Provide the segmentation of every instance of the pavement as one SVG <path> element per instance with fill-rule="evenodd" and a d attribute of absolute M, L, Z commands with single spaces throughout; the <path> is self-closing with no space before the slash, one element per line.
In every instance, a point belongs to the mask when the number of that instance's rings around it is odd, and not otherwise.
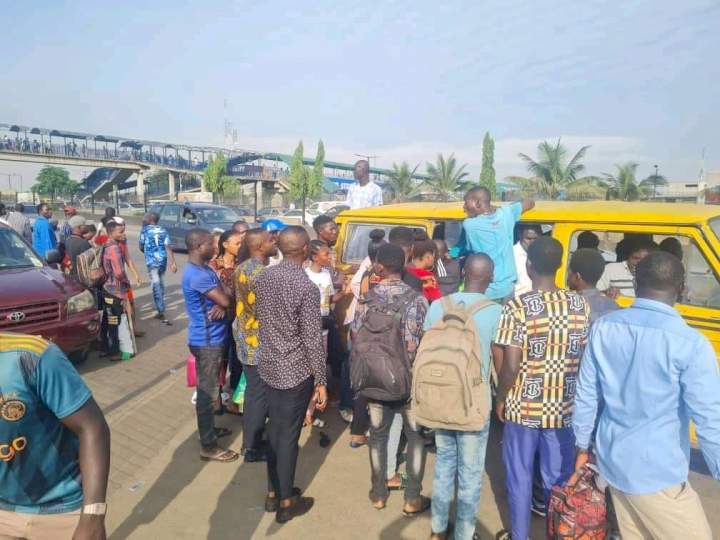
<path fill-rule="evenodd" d="M 137 341 L 141 352 L 129 361 L 112 363 L 93 354 L 79 369 L 107 417 L 112 432 L 112 452 L 108 504 L 107 529 L 110 539 L 247 539 L 254 538 L 299 539 L 422 539 L 430 536 L 430 514 L 410 519 L 401 515 L 402 495 L 394 491 L 385 510 L 375 511 L 368 502 L 369 469 L 367 448 L 351 449 L 349 432 L 334 408 L 325 412 L 326 428 L 303 428 L 296 482 L 316 503 L 310 513 L 281 526 L 274 523 L 274 515 L 262 511 L 266 487 L 266 471 L 264 463 L 209 463 L 200 461 L 194 409 L 190 401 L 192 390 L 186 387 L 185 362 L 187 357 L 186 324 L 180 279 L 186 256 L 178 253 L 179 274 L 167 274 L 167 314 L 174 324 L 169 328 L 153 318 L 154 313 L 142 256 L 136 248 L 138 228 L 131 224 L 128 229 L 132 256 L 147 284 L 136 290 L 137 328 L 147 333 Z M 493 425 L 489 444 L 477 530 L 483 540 L 492 538 L 509 523 L 504 488 L 504 475 L 500 457 L 501 426 Z M 695 451 L 690 481 L 701 496 L 716 537 L 720 537 L 720 486 L 707 473 L 699 453 Z M 241 449 L 241 417 L 226 415 L 217 418 L 217 424 L 234 430 L 226 444 L 235 451 Z M 428 454 L 423 493 L 431 495 L 434 455 Z M 544 538 L 544 521 L 533 516 L 533 539 Z M 326 448 L 319 444 L 323 434 L 330 439 Z"/>

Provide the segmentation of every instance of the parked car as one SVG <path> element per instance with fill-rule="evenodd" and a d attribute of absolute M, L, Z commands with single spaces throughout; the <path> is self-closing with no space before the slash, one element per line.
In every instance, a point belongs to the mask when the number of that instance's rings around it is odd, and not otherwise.
<path fill-rule="evenodd" d="M 235 221 L 242 217 L 229 207 L 207 203 L 193 203 L 188 207 L 176 202 L 170 202 L 151 206 L 150 211 L 158 213 L 160 218 L 159 224 L 167 230 L 174 248 L 178 250 L 186 250 L 185 236 L 188 231 L 194 228 L 203 228 L 210 231 L 217 230 L 225 231 L 231 228 Z"/>
<path fill-rule="evenodd" d="M 0 224 L 0 312 L 0 332 L 23 333 L 41 336 L 55 343 L 76 363 L 84 362 L 91 345 L 96 339 L 100 323 L 94 295 L 80 284 L 49 265 L 59 263 L 62 255 L 54 249 L 45 254 L 46 262 L 11 228 Z"/>
<path fill-rule="evenodd" d="M 240 217 L 245 219 L 254 217 L 254 213 L 253 209 L 248 208 L 234 205 L 228 205 L 228 208 L 232 209 Z"/>
<path fill-rule="evenodd" d="M 279 218 L 286 212 L 284 209 L 276 208 L 264 208 L 258 211 L 258 217 L 257 219 L 258 223 L 261 223 L 267 219 L 274 218 Z"/>
<path fill-rule="evenodd" d="M 289 210 L 280 216 L 281 221 L 288 224 L 295 225 L 302 225 L 302 218 L 303 214 L 301 209 L 292 209 L 294 210 Z M 306 214 L 306 223 L 307 221 L 307 212 Z"/>

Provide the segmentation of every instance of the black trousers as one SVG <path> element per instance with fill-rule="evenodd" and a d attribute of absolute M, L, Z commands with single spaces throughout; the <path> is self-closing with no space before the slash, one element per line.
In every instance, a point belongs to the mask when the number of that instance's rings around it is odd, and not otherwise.
<path fill-rule="evenodd" d="M 268 405 L 266 393 L 266 386 L 260 378 L 257 365 L 244 365 L 243 369 L 246 379 L 246 385 L 244 402 L 243 421 L 243 447 L 246 449 L 258 449 L 261 443 L 266 421 L 268 414 Z"/>
<path fill-rule="evenodd" d="M 201 347 L 189 346 L 190 352 L 195 356 L 196 362 L 197 385 L 196 412 L 199 433 L 201 444 L 204 449 L 212 449 L 217 447 L 217 437 L 215 432 L 214 415 L 214 401 L 218 396 L 218 388 L 219 370 L 223 360 L 224 346 L 215 347 Z"/>
<path fill-rule="evenodd" d="M 314 379 L 310 377 L 294 387 L 286 390 L 275 389 L 265 384 L 268 407 L 269 422 L 267 427 L 268 431 L 269 447 L 267 459 L 268 479 L 268 491 L 272 491 L 281 499 L 291 498 L 299 449 L 298 442 L 306 410 L 314 389 Z"/>
<path fill-rule="evenodd" d="M 102 297 L 103 301 L 103 344 L 105 352 L 112 354 L 116 354 L 120 352 L 119 337 L 119 328 L 121 317 L 124 311 L 122 299 L 103 291 Z"/>
<path fill-rule="evenodd" d="M 228 336 L 226 340 L 226 349 L 225 356 L 228 363 L 229 373 L 229 383 L 228 387 L 232 393 L 236 389 L 241 377 L 243 369 L 243 366 L 238 359 L 236 342 L 234 338 L 231 323 L 228 326 Z"/>
<path fill-rule="evenodd" d="M 350 427 L 351 435 L 365 435 L 369 428 L 370 420 L 368 410 L 368 399 L 358 394 L 355 394 L 353 401 L 353 419 Z"/>

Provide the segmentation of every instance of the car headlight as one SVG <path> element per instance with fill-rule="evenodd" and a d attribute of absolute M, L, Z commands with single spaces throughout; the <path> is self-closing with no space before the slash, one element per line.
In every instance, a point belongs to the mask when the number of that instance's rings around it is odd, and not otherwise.
<path fill-rule="evenodd" d="M 67 314 L 69 315 L 96 308 L 95 302 L 95 298 L 89 290 L 84 290 L 84 291 L 70 298 L 67 303 Z"/>

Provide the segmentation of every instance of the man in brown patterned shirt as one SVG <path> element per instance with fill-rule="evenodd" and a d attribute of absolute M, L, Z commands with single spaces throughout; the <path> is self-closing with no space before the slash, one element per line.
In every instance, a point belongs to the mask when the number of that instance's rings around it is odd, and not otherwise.
<path fill-rule="evenodd" d="M 574 439 L 571 422 L 578 370 L 588 331 L 590 310 L 586 301 L 580 294 L 556 287 L 555 276 L 562 261 L 563 247 L 556 239 L 541 236 L 528 247 L 527 271 L 532 281 L 532 291 L 518 295 L 504 306 L 495 342 L 505 348 L 503 365 L 500 370 L 496 409 L 499 419 L 505 422 L 503 437 L 503 453 L 513 538 L 524 539 L 529 537 L 534 456 L 538 452 L 546 505 L 552 485 L 564 484 L 574 470 Z"/>
<path fill-rule="evenodd" d="M 310 497 L 301 497 L 298 489 L 293 487 L 298 451 L 298 442 L 304 416 L 311 397 L 315 400 L 317 410 L 323 410 L 327 403 L 325 356 L 323 344 L 320 311 L 320 294 L 316 285 L 311 282 L 302 267 L 308 253 L 309 237 L 304 228 L 291 225 L 278 236 L 278 246 L 283 256 L 281 262 L 260 272 L 255 280 L 256 304 L 255 312 L 259 322 L 260 346 L 257 352 L 258 370 L 266 390 L 269 423 L 267 427 L 269 444 L 267 460 L 268 474 L 268 493 L 265 506 L 267 511 L 276 511 L 276 522 L 284 523 L 309 511 L 315 501 Z"/>

